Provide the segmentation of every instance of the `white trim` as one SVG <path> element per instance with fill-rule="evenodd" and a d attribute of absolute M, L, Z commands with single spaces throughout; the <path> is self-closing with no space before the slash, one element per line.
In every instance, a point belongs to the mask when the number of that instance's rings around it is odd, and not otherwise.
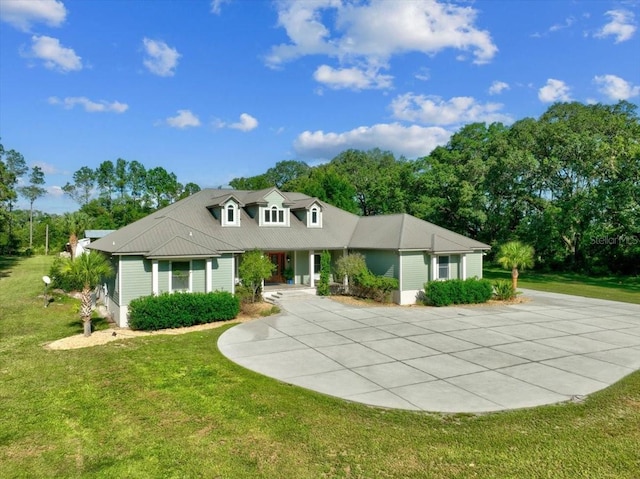
<path fill-rule="evenodd" d="M 466 281 L 467 277 L 467 266 L 466 262 L 467 258 L 465 253 L 460 255 L 461 261 L 461 279 Z"/>
<path fill-rule="evenodd" d="M 437 278 L 437 270 L 438 266 L 437 257 L 435 254 L 432 254 L 431 257 L 430 279 L 430 280 L 434 282 Z"/>
<path fill-rule="evenodd" d="M 152 294 L 156 296 L 159 295 L 159 263 L 157 259 L 153 259 L 152 262 Z"/>
<path fill-rule="evenodd" d="M 235 289 L 236 283 L 235 278 L 236 280 L 236 255 L 232 253 L 231 258 L 231 293 L 235 295 Z"/>
<path fill-rule="evenodd" d="M 398 252 L 398 261 L 399 259 L 398 268 L 398 282 L 399 286 L 398 290 L 402 293 L 403 287 L 403 258 L 402 253 Z"/>
<path fill-rule="evenodd" d="M 210 292 L 212 291 L 212 258 L 206 258 L 205 273 L 205 292 L 209 293 Z"/>
<path fill-rule="evenodd" d="M 311 288 L 315 287 L 314 277 L 315 275 L 315 270 L 314 265 L 315 267 L 314 251 L 310 249 L 309 254 L 309 285 Z"/>

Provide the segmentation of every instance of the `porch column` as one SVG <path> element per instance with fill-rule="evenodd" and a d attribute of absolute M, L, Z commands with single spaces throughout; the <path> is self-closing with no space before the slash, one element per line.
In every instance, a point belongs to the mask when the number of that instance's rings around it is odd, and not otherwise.
<path fill-rule="evenodd" d="M 436 280 L 437 278 L 437 256 L 434 254 L 432 254 L 431 257 L 430 279 L 432 281 Z"/>
<path fill-rule="evenodd" d="M 347 274 L 343 278 L 343 285 L 346 291 L 347 290 L 348 290 L 349 283 Z M 344 257 L 348 256 L 348 252 L 346 248 L 343 251 L 343 257 Z"/>
<path fill-rule="evenodd" d="M 235 295 L 236 277 L 236 255 L 232 253 L 231 258 L 231 293 Z"/>
<path fill-rule="evenodd" d="M 206 291 L 208 293 L 212 291 L 212 258 L 206 258 L 205 275 L 205 293 Z"/>
<path fill-rule="evenodd" d="M 158 260 L 153 258 L 152 263 L 152 294 L 156 296 L 159 294 L 159 275 Z"/>
<path fill-rule="evenodd" d="M 309 262 L 310 280 L 309 285 L 311 288 L 315 287 L 314 274 L 315 276 L 314 265 L 314 251 L 310 249 L 309 254 Z"/>
<path fill-rule="evenodd" d="M 466 255 L 465 253 L 461 254 L 461 279 L 463 280 L 467 279 L 466 274 L 467 274 Z"/>

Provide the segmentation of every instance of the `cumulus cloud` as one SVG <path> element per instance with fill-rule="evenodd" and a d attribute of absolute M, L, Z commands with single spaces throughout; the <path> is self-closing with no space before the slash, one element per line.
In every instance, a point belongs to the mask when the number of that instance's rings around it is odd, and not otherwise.
<path fill-rule="evenodd" d="M 508 83 L 501 81 L 494 81 L 487 92 L 491 95 L 497 95 L 501 93 L 506 90 L 510 89 L 510 87 Z"/>
<path fill-rule="evenodd" d="M 58 27 L 65 21 L 67 12 L 63 3 L 57 0 L 2 0 L 0 3 L 0 20 L 6 22 L 23 31 L 29 31 L 32 24 L 41 23 L 54 27 Z"/>
<path fill-rule="evenodd" d="M 425 156 L 437 146 L 446 144 L 452 133 L 441 127 L 404 126 L 398 123 L 378 124 L 371 126 L 364 126 L 340 133 L 317 131 L 303 131 L 294 142 L 294 149 L 301 158 L 316 159 L 330 159 L 346 149 L 352 148 L 365 150 L 377 147 L 410 158 Z"/>
<path fill-rule="evenodd" d="M 182 129 L 190 127 L 197 127 L 201 125 L 199 118 L 188 109 L 182 109 L 177 111 L 177 115 L 173 117 L 170 117 L 165 120 L 167 125 L 171 127 L 176 128 Z"/>
<path fill-rule="evenodd" d="M 35 163 L 31 166 L 38 166 L 43 172 L 44 173 L 50 175 L 58 174 L 59 170 L 55 166 L 48 163 L 42 162 L 33 162 Z"/>
<path fill-rule="evenodd" d="M 315 70 L 314 79 L 318 82 L 332 89 L 350 89 L 354 90 L 373 89 L 385 89 L 391 87 L 393 77 L 389 75 L 380 74 L 377 69 L 369 68 L 364 70 L 356 67 L 335 69 L 327 65 L 322 65 Z"/>
<path fill-rule="evenodd" d="M 545 86 L 540 88 L 538 92 L 538 98 L 545 103 L 550 103 L 560 101 L 571 101 L 570 92 L 570 87 L 566 85 L 566 83 L 560 80 L 549 78 Z"/>
<path fill-rule="evenodd" d="M 241 113 L 239 122 L 236 122 L 229 125 L 228 124 L 229 128 L 235 129 L 246 132 L 250 131 L 258 127 L 258 120 L 252 116 L 246 113 Z"/>
<path fill-rule="evenodd" d="M 514 120 L 508 115 L 499 112 L 504 105 L 498 103 L 480 103 L 472 97 L 455 97 L 445 100 L 437 96 L 417 95 L 413 93 L 408 93 L 396 97 L 391 104 L 393 115 L 397 119 L 426 124 L 445 125 L 453 125 L 462 123 L 481 122 L 499 122 L 510 123 Z"/>
<path fill-rule="evenodd" d="M 46 187 L 47 193 L 52 196 L 57 198 L 61 198 L 64 197 L 65 193 L 61 186 L 48 186 L 50 187 Z"/>
<path fill-rule="evenodd" d="M 47 36 L 41 36 L 33 35 L 31 49 L 27 56 L 34 57 L 43 60 L 46 68 L 63 72 L 82 70 L 82 64 L 81 57 L 77 55 L 73 49 L 62 46 L 59 40 L 55 38 Z"/>
<path fill-rule="evenodd" d="M 278 26 L 284 28 L 289 38 L 289 43 L 273 46 L 267 58 L 267 64 L 274 67 L 302 56 L 320 54 L 336 57 L 344 61 L 363 61 L 372 66 L 386 65 L 391 56 L 408 52 L 417 52 L 432 55 L 449 48 L 473 53 L 475 63 L 488 63 L 498 51 L 488 31 L 478 29 L 475 25 L 477 13 L 476 9 L 450 4 L 443 4 L 433 0 L 405 1 L 372 0 L 368 2 L 349 2 L 341 0 L 328 0 L 306 1 L 286 0 L 278 3 Z M 329 25 L 328 18 L 336 20 Z"/>
<path fill-rule="evenodd" d="M 162 77 L 174 76 L 178 61 L 181 56 L 176 49 L 168 46 L 164 41 L 160 41 L 144 38 L 143 43 L 146 56 L 143 61 L 144 66 L 152 73 Z"/>
<path fill-rule="evenodd" d="M 53 96 L 48 99 L 49 104 L 54 105 L 59 105 L 66 109 L 71 109 L 77 106 L 81 106 L 87 112 L 94 113 L 109 112 L 121 114 L 128 110 L 128 105 L 117 101 L 109 102 L 102 100 L 96 102 L 84 97 L 67 97 L 63 99 Z"/>
<path fill-rule="evenodd" d="M 607 96 L 611 100 L 615 101 L 620 100 L 625 100 L 640 95 L 640 85 L 634 85 L 615 75 L 607 74 L 609 75 L 595 76 L 593 81 L 600 87 L 599 91 Z"/>
<path fill-rule="evenodd" d="M 594 36 L 598 38 L 605 38 L 611 36 L 615 36 L 615 43 L 620 43 L 631 39 L 637 28 L 633 12 L 626 10 L 611 10 L 604 13 L 611 18 L 610 22 L 604 25 Z"/>

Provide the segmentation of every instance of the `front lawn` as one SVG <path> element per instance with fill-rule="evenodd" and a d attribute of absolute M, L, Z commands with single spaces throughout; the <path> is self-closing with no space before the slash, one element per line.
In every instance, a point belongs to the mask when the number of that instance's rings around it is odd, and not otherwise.
<path fill-rule="evenodd" d="M 559 293 L 640 304 L 640 277 L 605 277 L 599 278 L 573 273 L 542 273 L 526 270 L 521 272 L 518 281 L 518 287 L 542 291 Z M 511 272 L 492 266 L 484 266 L 483 277 L 490 280 L 503 279 L 511 280 Z"/>
<path fill-rule="evenodd" d="M 487 415 L 443 415 L 379 409 L 342 401 L 266 378 L 235 365 L 222 356 L 215 345 L 220 334 L 230 326 L 176 336 L 161 335 L 118 341 L 92 348 L 55 352 L 44 348 L 44 343 L 83 331 L 73 311 L 73 301 L 58 298 L 45 310 L 41 299 L 41 276 L 47 273 L 50 258 L 36 257 L 12 263 L 0 260 L 0 476 L 4 478 L 62 477 L 67 478 L 203 478 L 413 478 L 640 478 L 640 371 L 581 402 Z"/>

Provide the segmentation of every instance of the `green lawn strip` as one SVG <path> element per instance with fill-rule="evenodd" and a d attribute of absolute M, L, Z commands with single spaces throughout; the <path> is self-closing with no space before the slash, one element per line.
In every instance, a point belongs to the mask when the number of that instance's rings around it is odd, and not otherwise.
<path fill-rule="evenodd" d="M 98 478 L 213 477 L 254 478 L 292 477 L 301 478 L 365 477 L 502 478 L 635 478 L 640 476 L 640 371 L 581 402 L 485 415 L 446 415 L 377 409 L 336 399 L 275 381 L 244 369 L 223 357 L 216 347 L 217 338 L 230 326 L 176 336 L 160 335 L 113 342 L 103 346 L 69 351 L 50 351 L 41 347 L 45 342 L 81 332 L 70 302 L 44 309 L 37 298 L 38 288 L 15 288 L 8 283 L 19 279 L 18 270 L 30 270 L 37 280 L 39 258 L 23 260 L 10 275 L 0 279 L 0 305 L 12 300 L 4 292 L 17 290 L 24 309 L 15 308 L 0 317 L 0 455 L 3 477 L 94 477 Z"/>
<path fill-rule="evenodd" d="M 520 273 L 518 281 L 518 287 L 528 289 L 617 301 L 640 304 L 640 277 L 592 277 L 571 273 L 541 273 L 533 271 L 525 271 Z M 493 267 L 485 267 L 483 271 L 483 277 L 491 280 L 504 279 L 511 279 L 511 272 Z"/>

